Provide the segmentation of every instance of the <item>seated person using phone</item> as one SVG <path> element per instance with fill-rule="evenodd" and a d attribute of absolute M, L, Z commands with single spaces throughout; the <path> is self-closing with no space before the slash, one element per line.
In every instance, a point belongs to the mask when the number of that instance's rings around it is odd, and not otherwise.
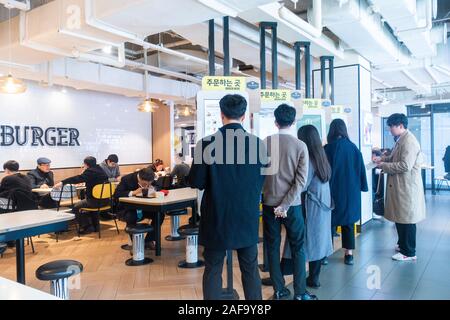
<path fill-rule="evenodd" d="M 121 181 L 117 187 L 115 192 L 114 197 L 117 200 L 122 197 L 134 197 L 151 196 L 155 191 L 152 185 L 155 178 L 155 174 L 151 168 L 144 168 L 137 172 L 126 175 L 122 177 Z M 135 209 L 126 209 L 123 218 L 126 222 L 127 226 L 135 224 L 144 218 L 148 218 L 152 220 L 151 224 L 155 229 L 155 213 L 143 211 L 141 217 Z M 155 237 L 154 233 L 148 233 L 145 239 L 145 247 L 151 249 L 155 249 Z M 162 223 L 165 217 L 161 217 L 161 225 Z M 119 211 L 120 209 L 120 203 L 119 205 Z"/>

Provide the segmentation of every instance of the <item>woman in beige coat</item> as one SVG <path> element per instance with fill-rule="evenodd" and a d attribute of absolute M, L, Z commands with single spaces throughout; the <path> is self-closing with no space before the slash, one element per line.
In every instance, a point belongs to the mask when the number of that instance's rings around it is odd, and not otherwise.
<path fill-rule="evenodd" d="M 378 167 L 388 174 L 385 204 L 385 218 L 396 223 L 396 226 L 399 239 L 397 248 L 398 253 L 392 257 L 396 261 L 412 261 L 417 259 L 416 254 L 416 224 L 425 219 L 426 215 L 424 193 L 421 174 L 422 154 L 419 143 L 413 134 L 408 129 L 408 118 L 403 114 L 393 114 L 388 118 L 387 123 L 393 136 L 396 140 L 396 144 L 390 156 L 383 159 L 378 159 Z"/>

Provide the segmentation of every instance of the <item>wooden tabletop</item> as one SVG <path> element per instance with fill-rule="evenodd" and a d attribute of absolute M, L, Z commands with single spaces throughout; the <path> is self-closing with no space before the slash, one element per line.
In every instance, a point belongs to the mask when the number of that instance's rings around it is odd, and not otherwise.
<path fill-rule="evenodd" d="M 62 300 L 54 296 L 49 294 L 21 284 L 4 278 L 0 277 L 0 300 Z"/>
<path fill-rule="evenodd" d="M 69 213 L 59 212 L 52 210 L 32 210 L 30 211 L 26 211 L 3 214 L 0 215 L 0 234 L 20 230 L 27 229 L 40 226 L 61 222 L 72 220 L 75 218 L 75 215 Z"/>
<path fill-rule="evenodd" d="M 33 191 L 31 192 L 35 193 L 44 194 L 48 194 L 52 192 L 53 190 L 53 188 L 36 188 L 31 190 Z M 77 185 L 76 190 L 83 190 L 87 188 L 84 186 L 78 186 Z"/>
<path fill-rule="evenodd" d="M 169 194 L 162 199 L 154 198 L 145 198 L 129 197 L 125 197 L 119 198 L 119 201 L 125 203 L 145 205 L 154 206 L 158 206 L 171 204 L 185 201 L 196 200 L 198 195 L 197 190 L 190 188 L 184 188 L 180 189 L 169 190 Z"/>

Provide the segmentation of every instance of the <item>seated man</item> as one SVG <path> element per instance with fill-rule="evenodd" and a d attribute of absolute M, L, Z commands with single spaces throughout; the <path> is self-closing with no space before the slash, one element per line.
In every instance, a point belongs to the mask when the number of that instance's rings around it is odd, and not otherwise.
<path fill-rule="evenodd" d="M 114 197 L 117 200 L 122 197 L 128 197 L 139 196 L 146 193 L 149 195 L 154 192 L 152 185 L 154 181 L 155 175 L 153 171 L 149 168 L 145 168 L 136 172 L 123 176 L 123 177 L 115 192 Z M 142 216 L 138 216 L 138 211 L 131 209 L 127 209 L 122 217 L 126 221 L 127 225 L 133 225 L 144 218 L 148 218 L 152 220 L 152 224 L 153 228 L 156 228 L 155 223 L 155 213 L 143 211 Z M 145 244 L 146 248 L 155 249 L 155 237 L 154 233 L 148 233 L 145 240 Z M 165 217 L 161 217 L 161 225 L 162 223 Z"/>
<path fill-rule="evenodd" d="M 175 162 L 176 164 L 171 173 L 171 174 L 175 179 L 176 177 L 176 181 L 173 185 L 177 188 L 183 188 L 188 186 L 187 183 L 186 179 L 189 174 L 190 170 L 190 166 L 183 161 L 183 155 L 182 153 L 178 153 L 175 157 Z"/>
<path fill-rule="evenodd" d="M 37 159 L 37 168 L 30 171 L 27 175 L 31 182 L 32 189 L 43 188 L 41 189 L 52 188 L 54 185 L 54 175 L 50 168 L 51 160 L 42 156 L 41 158 Z M 39 205 L 44 208 L 53 208 L 57 207 L 57 202 L 53 200 L 49 194 L 44 196 L 38 197 L 39 201 Z"/>
<path fill-rule="evenodd" d="M 105 172 L 111 182 L 118 182 L 120 179 L 120 169 L 118 164 L 119 160 L 117 155 L 113 154 L 112 154 L 108 156 L 108 158 L 101 163 L 100 166 Z"/>
<path fill-rule="evenodd" d="M 17 209 L 21 210 L 34 209 L 33 205 L 35 205 L 30 181 L 26 176 L 18 172 L 19 170 L 19 162 L 11 160 L 4 163 L 3 168 L 5 172 L 5 175 L 1 182 L 0 187 L 0 198 L 6 199 L 10 199 L 14 190 L 21 190 L 26 198 L 27 202 L 25 206 L 18 206 Z M 27 207 L 27 203 L 31 203 L 28 209 Z M 11 208 L 5 208 L 2 210 L 8 210 Z"/>
<path fill-rule="evenodd" d="M 92 194 L 93 189 L 96 185 L 108 182 L 108 177 L 100 166 L 98 165 L 95 157 L 89 156 L 84 159 L 84 172 L 80 175 L 68 178 L 57 184 L 55 188 L 60 188 L 64 185 L 69 184 L 75 184 L 86 183 L 86 198 L 75 205 L 72 211 L 76 216 L 76 218 L 80 225 L 80 234 L 87 234 L 96 231 L 97 233 L 99 226 L 96 212 L 79 214 L 79 210 L 82 208 L 98 208 L 109 204 L 109 199 L 102 199 L 104 200 L 95 199 Z"/>

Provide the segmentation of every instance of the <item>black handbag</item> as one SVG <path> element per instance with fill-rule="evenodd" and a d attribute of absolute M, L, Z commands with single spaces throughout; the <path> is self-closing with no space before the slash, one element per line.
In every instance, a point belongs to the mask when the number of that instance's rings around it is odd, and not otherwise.
<path fill-rule="evenodd" d="M 375 198 L 373 202 L 373 211 L 376 215 L 383 216 L 384 216 L 384 188 L 383 190 L 384 182 L 384 176 L 383 172 L 381 172 L 378 179 L 377 190 L 375 194 Z"/>

